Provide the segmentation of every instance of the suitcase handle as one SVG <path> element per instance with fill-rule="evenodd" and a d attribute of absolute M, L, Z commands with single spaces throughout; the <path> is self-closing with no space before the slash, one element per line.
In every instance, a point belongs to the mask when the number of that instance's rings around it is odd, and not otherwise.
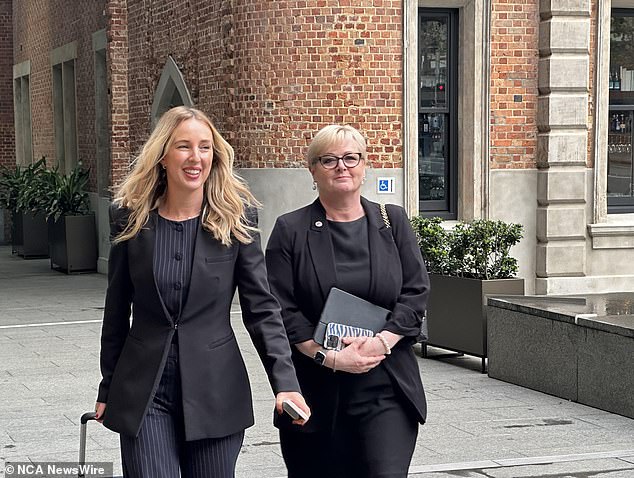
<path fill-rule="evenodd" d="M 86 424 L 88 421 L 97 419 L 96 418 L 96 412 L 87 412 L 82 415 L 80 419 L 81 423 L 82 424 Z"/>
<path fill-rule="evenodd" d="M 79 455 L 79 459 L 78 463 L 81 468 L 85 465 L 86 439 L 86 435 L 87 425 L 88 421 L 96 419 L 96 412 L 87 412 L 82 415 L 80 419 L 80 440 Z M 77 477 L 81 478 L 84 476 L 82 472 Z"/>

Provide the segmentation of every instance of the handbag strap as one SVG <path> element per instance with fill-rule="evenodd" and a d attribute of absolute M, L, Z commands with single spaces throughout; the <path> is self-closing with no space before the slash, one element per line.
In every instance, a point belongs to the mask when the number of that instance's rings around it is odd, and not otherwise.
<path fill-rule="evenodd" d="M 380 203 L 380 212 L 386 227 L 387 228 L 391 228 L 391 225 L 387 211 L 386 206 L 384 203 Z"/>

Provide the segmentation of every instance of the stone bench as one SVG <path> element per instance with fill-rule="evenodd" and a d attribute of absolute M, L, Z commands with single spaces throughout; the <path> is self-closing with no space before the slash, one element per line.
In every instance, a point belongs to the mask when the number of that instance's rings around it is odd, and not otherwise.
<path fill-rule="evenodd" d="M 572 297 L 562 296 L 490 297 L 487 304 L 488 330 L 488 373 L 490 377 L 523 386 L 611 412 L 634 418 L 634 293 L 616 293 Z"/>

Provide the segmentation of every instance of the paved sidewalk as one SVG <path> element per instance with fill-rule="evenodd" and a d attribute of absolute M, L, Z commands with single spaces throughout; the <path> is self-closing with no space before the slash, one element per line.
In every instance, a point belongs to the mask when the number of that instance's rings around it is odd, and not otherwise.
<path fill-rule="evenodd" d="M 422 427 L 410 472 L 410 477 L 579 477 L 622 478 L 634 476 L 634 420 L 491 379 L 479 372 L 480 360 L 462 357 L 448 359 L 418 359 L 429 402 L 428 423 Z M 25 260 L 11 255 L 9 247 L 0 247 L 0 471 L 5 461 L 76 461 L 79 438 L 79 416 L 93 408 L 99 376 L 98 365 L 98 345 L 106 277 L 98 274 L 69 276 L 50 270 L 48 260 Z M 237 471 L 238 478 L 280 478 L 285 476 L 277 435 L 272 425 L 272 395 L 260 363 L 243 327 L 238 309 L 234 311 L 235 325 L 252 381 L 256 418 L 256 425 L 247 431 Z M 121 475 L 117 436 L 94 422 L 89 424 L 87 460 L 114 462 L 115 475 Z"/>

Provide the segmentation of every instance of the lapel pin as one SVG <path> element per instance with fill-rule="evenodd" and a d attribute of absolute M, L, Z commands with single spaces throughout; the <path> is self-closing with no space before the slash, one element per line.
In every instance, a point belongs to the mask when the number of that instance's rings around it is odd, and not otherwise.
<path fill-rule="evenodd" d="M 322 221 L 316 221 L 315 224 L 316 227 L 322 227 L 323 225 Z"/>

